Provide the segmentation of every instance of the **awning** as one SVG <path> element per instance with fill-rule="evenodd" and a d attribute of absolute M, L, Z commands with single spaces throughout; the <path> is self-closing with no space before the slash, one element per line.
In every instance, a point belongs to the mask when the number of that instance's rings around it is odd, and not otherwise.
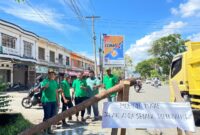
<path fill-rule="evenodd" d="M 85 70 L 84 72 L 84 76 L 89 76 L 89 70 Z"/>
<path fill-rule="evenodd" d="M 71 76 L 77 76 L 78 72 L 72 71 L 66 71 L 66 73 L 67 73 Z"/>

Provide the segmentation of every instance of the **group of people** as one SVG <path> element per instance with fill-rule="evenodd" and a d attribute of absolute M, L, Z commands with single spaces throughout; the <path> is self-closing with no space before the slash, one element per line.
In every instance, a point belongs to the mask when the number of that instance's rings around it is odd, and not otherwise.
<path fill-rule="evenodd" d="M 111 73 L 111 69 L 109 68 L 107 69 L 106 70 L 106 74 L 103 78 L 103 83 L 101 83 L 101 80 L 96 77 L 95 76 L 94 71 L 89 71 L 89 77 L 85 78 L 84 76 L 83 78 L 83 73 L 78 73 L 77 78 L 72 83 L 72 87 L 70 87 L 70 78 L 69 74 L 64 74 L 63 79 L 60 84 L 56 81 L 56 75 L 54 71 L 49 69 L 48 73 L 48 77 L 45 79 L 40 83 L 42 92 L 41 91 L 42 95 L 41 100 L 44 112 L 44 116 L 43 121 L 45 121 L 50 118 L 57 114 L 59 109 L 58 109 L 60 105 L 60 100 L 61 98 L 62 106 L 62 111 L 64 111 L 74 106 L 74 104 L 77 105 L 99 93 L 99 88 L 101 87 L 106 89 L 104 90 L 107 90 L 112 87 L 116 85 L 118 81 L 117 77 Z M 93 105 L 87 108 L 87 118 L 91 116 L 91 108 L 93 109 L 94 117 L 93 121 L 94 120 L 98 120 L 99 116 L 98 103 L 94 103 Z M 85 111 L 86 110 L 82 110 L 80 120 L 79 117 L 79 111 L 76 115 L 76 120 L 79 121 L 85 121 L 84 117 Z M 116 101 L 116 93 L 112 93 L 108 98 L 108 102 L 112 102 Z M 69 126 L 64 119 L 62 122 L 63 126 Z M 69 116 L 69 120 L 73 119 Z M 51 132 L 50 128 L 47 132 Z"/>

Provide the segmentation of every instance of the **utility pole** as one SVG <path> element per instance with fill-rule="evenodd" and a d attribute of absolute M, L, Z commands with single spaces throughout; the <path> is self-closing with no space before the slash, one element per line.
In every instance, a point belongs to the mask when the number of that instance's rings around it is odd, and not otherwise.
<path fill-rule="evenodd" d="M 97 62 L 96 49 L 96 38 L 95 34 L 94 23 L 95 19 L 100 18 L 100 16 L 86 16 L 86 18 L 91 19 L 92 19 L 92 34 L 93 44 L 93 48 L 95 59 L 95 76 L 97 76 Z"/>

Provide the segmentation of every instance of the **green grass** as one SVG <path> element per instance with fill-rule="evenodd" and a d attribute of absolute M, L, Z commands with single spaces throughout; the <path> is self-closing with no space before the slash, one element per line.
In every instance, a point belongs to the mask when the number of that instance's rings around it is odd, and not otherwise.
<path fill-rule="evenodd" d="M 33 124 L 28 121 L 29 120 L 24 119 L 22 115 L 20 114 L 16 114 L 2 113 L 4 114 L 0 114 L 0 135 L 16 135 L 23 131 L 24 130 L 32 126 Z"/>

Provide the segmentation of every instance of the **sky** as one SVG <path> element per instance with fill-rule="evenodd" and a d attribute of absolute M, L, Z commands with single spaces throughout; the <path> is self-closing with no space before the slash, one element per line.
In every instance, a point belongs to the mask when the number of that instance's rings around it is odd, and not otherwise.
<path fill-rule="evenodd" d="M 115 35 L 123 35 L 124 39 L 125 53 L 131 57 L 135 64 L 150 57 L 147 51 L 151 46 L 153 41 L 169 34 L 180 33 L 184 39 L 189 39 L 193 41 L 200 41 L 200 0 L 25 0 L 25 2 L 18 3 L 14 0 L 0 0 L 0 19 L 16 24 L 25 29 L 33 32 L 40 36 L 67 48 L 90 58 L 94 59 L 92 41 L 92 26 L 91 19 L 87 19 L 84 17 L 93 15 L 101 17 L 96 19 L 95 20 L 95 30 L 97 47 L 99 47 L 101 43 L 100 38 L 102 34 Z"/>

